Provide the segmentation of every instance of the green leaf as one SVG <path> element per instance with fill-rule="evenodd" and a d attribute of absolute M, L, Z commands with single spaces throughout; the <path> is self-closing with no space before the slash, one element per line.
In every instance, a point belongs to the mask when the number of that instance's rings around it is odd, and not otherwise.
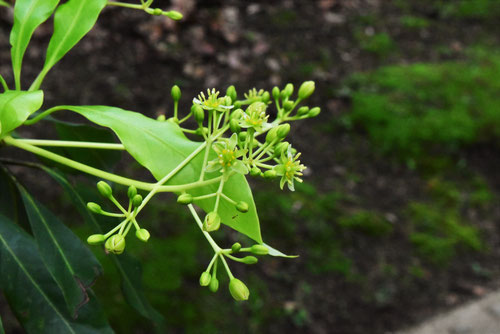
<path fill-rule="evenodd" d="M 10 4 L 2 0 L 0 0 L 0 6 L 9 7 L 10 7 Z M 1 327 L 2 331 L 0 331 L 0 333 L 3 333 L 3 327 L 2 329 Z"/>
<path fill-rule="evenodd" d="M 129 153 L 142 165 L 149 169 L 156 179 L 161 179 L 176 167 L 188 156 L 202 144 L 191 141 L 185 136 L 177 125 L 169 122 L 160 122 L 135 112 L 128 111 L 118 108 L 103 106 L 68 106 L 67 109 L 77 112 L 96 124 L 111 128 L 117 135 Z M 220 203 L 219 213 L 223 223 L 262 244 L 259 221 L 250 187 L 243 175 L 235 174 L 224 185 L 224 194 L 237 201 L 246 201 L 249 205 L 249 212 L 241 213 L 236 210 L 235 206 L 223 200 Z M 197 181 L 201 172 L 203 157 L 203 151 L 185 167 L 173 178 L 166 184 L 183 184 Z M 218 186 L 216 183 L 202 188 L 189 190 L 195 196 L 215 192 Z M 215 199 L 211 198 L 196 202 L 206 212 L 212 211 Z M 207 174 L 208 179 L 220 176 L 219 172 Z M 215 152 L 212 152 L 211 157 L 215 157 Z"/>
<path fill-rule="evenodd" d="M 287 255 L 278 250 L 277 250 L 270 246 L 264 243 L 263 245 L 267 247 L 269 250 L 269 251 L 268 255 L 276 257 L 294 258 L 300 257 L 297 255 Z"/>
<path fill-rule="evenodd" d="M 37 27 L 48 19 L 51 15 L 59 2 L 59 0 L 16 0 L 14 11 L 14 24 L 10 34 L 11 54 L 13 70 L 16 83 L 16 88 L 20 90 L 20 79 L 22 62 L 26 49 L 33 34 Z"/>
<path fill-rule="evenodd" d="M 37 91 L 29 92 L 23 91 L 6 91 L 0 95 L 0 139 L 19 126 L 22 125 L 31 114 L 40 109 L 43 103 L 43 91 Z"/>
<path fill-rule="evenodd" d="M 73 319 L 67 311 L 61 292 L 44 265 L 33 239 L 6 217 L 0 214 L 0 285 L 11 307 L 19 321 L 27 333 L 42 334 L 65 333 L 79 334 L 104 333 L 114 333 L 106 321 L 98 303 L 92 294 L 89 302 L 82 308 L 77 319 Z"/>
<path fill-rule="evenodd" d="M 54 16 L 54 32 L 48 47 L 43 72 L 47 72 L 89 32 L 96 22 L 100 13 L 107 4 L 107 0 L 70 0 L 58 7 Z"/>
<path fill-rule="evenodd" d="M 118 256 L 113 254 L 109 254 L 121 277 L 121 286 L 127 302 L 138 312 L 143 316 L 155 322 L 159 331 L 164 325 L 164 321 L 163 316 L 154 309 L 147 300 L 142 289 L 142 279 L 140 273 L 141 267 L 138 261 L 124 253 Z M 70 197 L 73 203 L 85 220 L 91 227 L 94 233 L 102 234 L 103 232 L 101 225 L 95 216 L 89 212 L 84 201 L 79 194 L 62 174 L 48 168 L 41 168 L 46 172 L 63 187 L 65 191 Z"/>
<path fill-rule="evenodd" d="M 102 269 L 99 263 L 92 253 L 69 228 L 62 223 L 46 208 L 34 199 L 24 188 L 20 187 L 20 189 L 39 251 L 43 261 L 62 291 L 69 309 L 72 313 L 76 317 L 80 308 L 88 301 L 87 289 L 94 283 L 98 275 L 102 274 Z"/>
<path fill-rule="evenodd" d="M 13 179 L 8 170 L 1 165 L 0 166 L 0 212 L 12 221 L 17 224 L 23 227 L 29 229 L 30 227 L 27 216 L 21 196 Z"/>

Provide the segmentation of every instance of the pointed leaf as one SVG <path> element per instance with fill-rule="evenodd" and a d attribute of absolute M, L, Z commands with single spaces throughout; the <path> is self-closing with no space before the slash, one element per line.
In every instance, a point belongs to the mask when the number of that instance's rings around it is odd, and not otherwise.
<path fill-rule="evenodd" d="M 51 39 L 47 51 L 44 68 L 45 73 L 51 68 L 92 29 L 100 13 L 106 5 L 107 0 L 70 0 L 57 8 L 54 18 L 54 33 Z"/>
<path fill-rule="evenodd" d="M 264 243 L 263 245 L 267 247 L 269 249 L 269 253 L 267 253 L 271 256 L 278 257 L 292 258 L 296 258 L 300 256 L 296 255 L 287 255 L 278 250 L 277 250 L 270 246 Z"/>
<path fill-rule="evenodd" d="M 16 81 L 16 85 L 20 85 L 20 78 L 22 62 L 26 49 L 33 34 L 37 27 L 48 19 L 51 15 L 59 2 L 59 0 L 16 0 L 14 11 L 14 24 L 10 34 L 11 54 L 14 76 Z"/>
<path fill-rule="evenodd" d="M 30 92 L 24 91 L 6 91 L 0 95 L 0 138 L 6 135 L 13 130 L 24 123 L 29 116 L 36 111 L 39 110 L 43 102 L 43 91 L 37 91 Z"/>
<path fill-rule="evenodd" d="M 92 253 L 69 228 L 63 224 L 46 208 L 34 199 L 24 188 L 20 188 L 33 232 L 43 261 L 62 291 L 68 307 L 72 314 L 77 315 L 80 307 L 85 304 L 88 300 L 87 290 L 101 273 L 102 269 L 99 263 Z"/>
<path fill-rule="evenodd" d="M 7 169 L 0 165 L 0 212 L 12 221 L 17 224 L 25 228 L 30 228 L 27 215 L 25 211 L 24 204 L 20 194 L 15 183 Z"/>
<path fill-rule="evenodd" d="M 120 275 L 122 280 L 121 284 L 122 290 L 128 303 L 138 312 L 145 317 L 155 322 L 159 330 L 164 326 L 164 321 L 163 316 L 152 307 L 146 298 L 142 289 L 142 278 L 140 274 L 140 263 L 125 253 L 118 256 L 117 255 L 109 254 Z M 96 217 L 90 213 L 86 206 L 85 202 L 78 193 L 62 174 L 46 167 L 42 169 L 58 182 L 70 196 L 72 202 L 95 233 L 103 233 L 101 226 Z"/>
<path fill-rule="evenodd" d="M 65 333 L 77 334 L 106 333 L 113 333 L 106 321 L 96 300 L 92 298 L 82 309 L 77 319 L 72 319 L 65 306 L 64 299 L 57 285 L 52 278 L 39 255 L 34 240 L 6 217 L 0 214 L 0 285 L 11 307 L 19 321 L 27 333 L 42 334 Z"/>
<path fill-rule="evenodd" d="M 153 119 L 146 117 L 139 113 L 128 111 L 118 108 L 102 106 L 67 106 L 67 109 L 77 112 L 96 124 L 111 128 L 117 135 L 129 153 L 141 164 L 150 170 L 156 179 L 161 179 L 176 167 L 187 157 L 202 144 L 188 140 L 178 126 L 169 122 L 159 122 Z M 260 226 L 251 190 L 244 175 L 235 174 L 224 185 L 224 194 L 238 201 L 246 201 L 249 205 L 248 213 L 239 213 L 234 206 L 226 201 L 221 201 L 219 212 L 223 223 L 261 243 Z M 197 181 L 201 172 L 203 158 L 203 154 L 199 154 L 174 177 L 166 184 L 183 184 Z M 218 185 L 214 184 L 205 187 L 189 190 L 195 196 L 209 193 L 217 190 Z M 215 199 L 210 198 L 195 203 L 207 212 L 212 211 Z M 216 178 L 220 173 L 207 174 L 207 178 Z M 215 158 L 215 152 L 212 151 L 211 157 Z"/>

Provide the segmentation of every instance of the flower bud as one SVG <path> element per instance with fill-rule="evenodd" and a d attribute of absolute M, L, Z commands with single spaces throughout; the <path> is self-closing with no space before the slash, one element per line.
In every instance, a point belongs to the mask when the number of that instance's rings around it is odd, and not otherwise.
<path fill-rule="evenodd" d="M 292 110 L 294 103 L 295 102 L 291 100 L 287 100 L 287 101 L 283 103 L 283 108 L 286 110 L 284 111 L 288 111 Z"/>
<path fill-rule="evenodd" d="M 263 93 L 261 97 L 261 101 L 266 104 L 268 104 L 270 100 L 270 96 L 269 91 L 268 93 L 267 91 Z"/>
<path fill-rule="evenodd" d="M 243 142 L 245 141 L 247 136 L 247 132 L 240 132 L 238 135 L 240 141 Z"/>
<path fill-rule="evenodd" d="M 102 212 L 102 210 L 101 206 L 96 203 L 92 202 L 88 202 L 90 203 L 87 203 L 87 207 L 90 211 L 95 213 L 98 214 Z"/>
<path fill-rule="evenodd" d="M 209 213 L 205 216 L 205 217 L 203 225 L 203 230 L 207 232 L 210 232 L 218 230 L 220 226 L 221 221 L 220 217 L 218 213 L 214 211 L 213 211 Z"/>
<path fill-rule="evenodd" d="M 249 207 L 248 203 L 243 201 L 239 201 L 236 205 L 236 209 L 241 212 L 244 213 L 248 212 L 249 208 Z"/>
<path fill-rule="evenodd" d="M 219 283 L 218 279 L 214 276 L 213 276 L 210 281 L 209 286 L 210 291 L 214 293 L 217 292 L 217 291 L 219 287 Z"/>
<path fill-rule="evenodd" d="M 233 106 L 234 106 L 235 109 L 241 108 L 242 104 L 241 101 L 235 101 Z"/>
<path fill-rule="evenodd" d="M 261 170 L 257 167 L 253 167 L 250 171 L 250 175 L 256 177 L 256 176 L 260 176 L 261 174 Z"/>
<path fill-rule="evenodd" d="M 229 286 L 229 290 L 233 298 L 237 301 L 239 301 L 248 300 L 249 296 L 249 291 L 246 285 L 241 281 L 238 279 L 234 278 L 230 280 Z"/>
<path fill-rule="evenodd" d="M 92 234 L 94 235 L 90 235 L 87 239 L 87 243 L 91 245 L 96 245 L 104 243 L 105 241 L 106 240 L 104 235 L 100 234 Z"/>
<path fill-rule="evenodd" d="M 241 109 L 236 109 L 236 110 L 232 112 L 230 117 L 232 118 L 230 119 L 234 119 L 239 120 L 243 114 L 245 112 Z"/>
<path fill-rule="evenodd" d="M 210 284 L 211 280 L 211 274 L 208 272 L 206 271 L 202 273 L 200 277 L 199 282 L 201 286 L 208 286 Z"/>
<path fill-rule="evenodd" d="M 241 248 L 242 247 L 240 243 L 237 242 L 233 244 L 231 248 L 232 252 L 235 253 L 239 252 L 239 251 Z"/>
<path fill-rule="evenodd" d="M 112 190 L 108 183 L 107 183 L 104 181 L 99 181 L 97 184 L 97 188 L 99 192 L 102 196 L 106 198 L 110 198 L 112 195 Z"/>
<path fill-rule="evenodd" d="M 235 102 L 237 97 L 237 93 L 235 88 L 234 85 L 232 85 L 228 87 L 226 91 L 226 95 L 230 97 L 231 99 L 231 103 L 233 103 Z"/>
<path fill-rule="evenodd" d="M 203 122 L 204 118 L 204 112 L 203 108 L 199 105 L 196 104 L 191 107 L 191 110 L 195 119 L 198 124 L 200 124 Z"/>
<path fill-rule="evenodd" d="M 165 12 L 163 12 L 163 16 L 164 15 L 168 17 L 173 20 L 180 20 L 184 17 L 183 16 L 180 12 L 172 10 L 171 11 Z"/>
<path fill-rule="evenodd" d="M 180 88 L 176 85 L 173 85 L 171 89 L 171 95 L 174 101 L 177 102 L 180 100 L 181 96 L 181 92 Z"/>
<path fill-rule="evenodd" d="M 133 199 L 137 193 L 137 191 L 136 187 L 132 185 L 132 186 L 129 187 L 127 193 L 129 199 Z"/>
<path fill-rule="evenodd" d="M 185 205 L 189 204 L 193 202 L 193 198 L 191 194 L 187 193 L 182 193 L 177 199 L 177 203 Z"/>
<path fill-rule="evenodd" d="M 178 118 L 176 117 L 171 117 L 167 119 L 167 122 L 169 122 L 173 124 L 178 124 L 179 122 Z"/>
<path fill-rule="evenodd" d="M 308 98 L 308 97 L 312 95 L 315 89 L 315 82 L 313 81 L 307 81 L 303 83 L 302 84 L 299 89 L 298 94 L 299 99 L 303 100 Z"/>
<path fill-rule="evenodd" d="M 297 114 L 298 116 L 302 116 L 308 114 L 309 110 L 309 107 L 305 106 L 300 107 L 297 111 Z"/>
<path fill-rule="evenodd" d="M 289 83 L 285 86 L 285 87 L 283 91 L 281 92 L 281 96 L 284 98 L 288 98 L 293 94 L 294 88 L 293 84 Z"/>
<path fill-rule="evenodd" d="M 279 99 L 280 95 L 280 90 L 279 88 L 275 86 L 272 90 L 272 95 L 275 100 Z"/>
<path fill-rule="evenodd" d="M 142 197 L 140 194 L 138 194 L 134 196 L 132 200 L 132 205 L 135 207 L 137 207 L 141 205 L 142 203 L 143 198 Z"/>
<path fill-rule="evenodd" d="M 274 156 L 277 157 L 281 156 L 284 151 L 285 153 L 289 146 L 289 143 L 285 141 L 286 142 L 282 142 L 275 146 L 274 152 Z"/>
<path fill-rule="evenodd" d="M 277 174 L 276 171 L 272 170 L 268 170 L 264 172 L 264 177 L 267 178 L 272 178 L 276 177 Z"/>
<path fill-rule="evenodd" d="M 164 122 L 166 119 L 165 114 L 160 114 L 159 116 L 158 114 L 157 121 Z"/>
<path fill-rule="evenodd" d="M 149 231 L 143 228 L 136 230 L 136 237 L 140 240 L 144 242 L 147 242 L 149 240 L 150 236 L 150 235 Z"/>
<path fill-rule="evenodd" d="M 269 249 L 265 246 L 260 244 L 255 244 L 250 248 L 250 252 L 256 255 L 266 255 L 269 253 Z"/>
<path fill-rule="evenodd" d="M 315 107 L 311 109 L 308 114 L 308 117 L 315 117 L 319 115 L 321 111 L 322 110 L 318 107 Z"/>
<path fill-rule="evenodd" d="M 241 132 L 241 128 L 238 120 L 233 118 L 234 119 L 231 119 L 229 123 L 231 131 L 234 133 L 239 133 Z"/>
<path fill-rule="evenodd" d="M 259 261 L 258 260 L 256 257 L 252 256 L 247 256 L 242 259 L 242 263 L 252 265 L 250 264 L 255 264 Z"/>
<path fill-rule="evenodd" d="M 226 95 L 224 98 L 224 105 L 227 106 L 232 106 L 232 101 L 231 97 Z"/>
<path fill-rule="evenodd" d="M 107 239 L 106 244 L 105 242 L 105 247 L 107 251 L 115 254 L 122 254 L 125 248 L 125 238 L 122 236 L 124 235 L 116 234 Z"/>
<path fill-rule="evenodd" d="M 286 137 L 290 131 L 290 124 L 286 123 L 284 124 L 282 124 L 277 127 L 277 137 L 280 139 L 282 139 Z"/>
<path fill-rule="evenodd" d="M 277 138 L 277 135 L 278 127 L 272 127 L 268 132 L 265 139 L 267 143 L 271 143 L 273 141 Z"/>

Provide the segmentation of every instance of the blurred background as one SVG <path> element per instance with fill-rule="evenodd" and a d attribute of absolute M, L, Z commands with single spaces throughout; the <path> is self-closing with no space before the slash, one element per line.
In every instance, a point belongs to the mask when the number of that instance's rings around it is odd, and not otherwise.
<path fill-rule="evenodd" d="M 116 8 L 106 8 L 93 31 L 54 68 L 44 83 L 46 106 L 66 104 L 104 104 L 137 111 L 152 117 L 173 112 L 169 88 L 176 83 L 182 88 L 181 110 L 188 111 L 193 97 L 206 88 L 225 89 L 234 83 L 240 96 L 253 87 L 268 89 L 291 82 L 297 87 L 305 80 L 315 80 L 316 90 L 309 105 L 323 108 L 319 117 L 293 124 L 290 140 L 303 155 L 301 160 L 308 168 L 304 183 L 293 192 L 279 190 L 278 182 L 251 180 L 265 242 L 287 253 L 301 255 L 297 259 L 263 258 L 256 266 L 232 265 L 236 275 L 248 284 L 252 295 L 247 303 L 235 303 L 225 288 L 227 280 L 221 277 L 221 288 L 216 295 L 199 286 L 198 279 L 213 254 L 188 212 L 169 196 L 159 196 L 141 218 L 153 236 L 145 246 L 131 240 L 126 251 L 142 261 L 144 289 L 154 308 L 165 316 L 169 333 L 385 333 L 410 326 L 432 315 L 497 289 L 500 281 L 500 208 L 497 204 L 500 191 L 500 57 L 499 38 L 500 0 L 285 0 L 281 1 L 155 0 L 154 7 L 180 10 L 186 18 L 178 23 L 138 11 Z M 94 287 L 117 333 L 150 333 L 152 325 L 124 303 L 117 273 L 100 248 L 95 250 L 106 270 Z M 34 186 L 84 238 L 90 232 L 55 184 L 38 179 Z M 27 54 L 23 71 L 27 79 L 34 78 L 40 69 L 52 28 L 50 21 L 38 30 Z M 12 11 L 0 9 L 0 72 L 11 81 L 8 33 L 12 23 Z M 146 179 L 151 177 L 125 157 L 116 171 Z M 216 234 L 217 240 L 228 246 L 237 241 L 248 244 L 248 240 L 227 228 Z M 48 138 L 55 131 L 39 126 L 26 136 Z M 1 314 L 7 329 L 16 331 L 16 321 Z M 78 177 L 73 181 L 93 188 L 93 183 Z M 23 179 L 30 183 L 31 173 Z"/>

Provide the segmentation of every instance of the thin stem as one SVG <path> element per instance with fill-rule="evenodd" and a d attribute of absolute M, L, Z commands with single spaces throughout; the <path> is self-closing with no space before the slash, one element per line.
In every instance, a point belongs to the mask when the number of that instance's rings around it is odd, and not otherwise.
<path fill-rule="evenodd" d="M 9 89 L 7 84 L 4 78 L 2 78 L 4 77 L 0 75 L 0 82 L 4 90 L 4 91 L 8 91 Z"/>
<path fill-rule="evenodd" d="M 221 249 L 216 243 L 210 235 L 209 233 L 203 230 L 203 224 L 198 215 L 193 205 L 189 203 L 188 207 L 195 220 L 199 227 L 202 231 L 203 234 L 213 249 L 215 253 L 220 253 Z"/>
<path fill-rule="evenodd" d="M 208 272 L 209 272 L 212 267 L 214 264 L 216 260 L 219 255 L 219 254 L 216 253 L 211 260 L 205 271 Z"/>
<path fill-rule="evenodd" d="M 107 212 L 103 210 L 98 213 L 105 216 L 114 217 L 125 217 L 125 214 L 115 213 Z"/>
<path fill-rule="evenodd" d="M 178 119 L 178 101 L 174 101 L 174 118 Z"/>
<path fill-rule="evenodd" d="M 31 125 L 36 123 L 54 112 L 67 109 L 67 106 L 55 106 L 57 107 L 53 107 L 39 114 L 35 117 L 31 119 L 26 120 L 24 123 L 24 125 Z"/>
<path fill-rule="evenodd" d="M 125 146 L 121 144 L 111 143 L 92 142 L 76 141 L 71 141 L 51 140 L 29 139 L 17 139 L 17 141 L 35 146 L 65 147 L 83 148 L 96 149 L 121 150 L 125 150 Z"/>
<path fill-rule="evenodd" d="M 121 229 L 122 225 L 128 222 L 128 219 L 125 219 L 125 220 L 121 222 L 121 223 L 116 226 L 111 230 L 104 235 L 105 238 L 107 238 L 120 229 Z"/>
<path fill-rule="evenodd" d="M 146 8 L 145 5 L 141 5 L 125 3 L 112 1 L 108 1 L 107 4 L 109 6 L 116 6 L 121 7 L 134 9 L 143 10 Z"/>
<path fill-rule="evenodd" d="M 233 200 L 223 193 L 221 193 L 221 197 L 230 203 L 234 205 L 238 204 L 237 203 L 237 202 Z"/>
<path fill-rule="evenodd" d="M 179 124 L 181 124 L 186 121 L 191 117 L 192 113 L 191 111 L 189 114 L 180 120 L 179 119 Z"/>
<path fill-rule="evenodd" d="M 234 277 L 234 276 L 229 268 L 229 267 L 224 257 L 225 256 L 221 256 L 220 258 L 224 265 L 230 279 L 230 280 L 235 278 Z"/>
<path fill-rule="evenodd" d="M 193 196 L 193 201 L 207 199 L 213 197 L 215 197 L 217 193 L 212 193 L 210 194 L 205 195 L 194 197 Z"/>
<path fill-rule="evenodd" d="M 216 199 L 214 209 L 215 212 L 217 212 L 219 205 L 220 201 L 220 197 L 222 193 L 224 185 L 225 178 L 222 178 L 218 189 L 216 195 Z"/>

